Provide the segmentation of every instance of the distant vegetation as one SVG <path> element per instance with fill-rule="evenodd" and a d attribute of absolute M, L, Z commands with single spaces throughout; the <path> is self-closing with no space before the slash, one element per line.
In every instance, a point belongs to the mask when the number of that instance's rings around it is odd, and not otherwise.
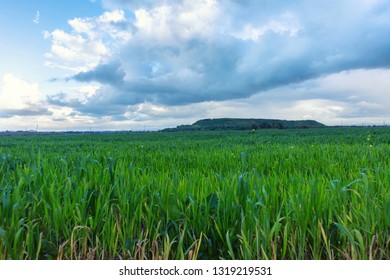
<path fill-rule="evenodd" d="M 305 128 L 317 128 L 326 127 L 325 125 L 316 121 L 312 120 L 298 120 L 294 121 L 274 119 L 251 119 L 229 118 L 220 118 L 216 119 L 206 119 L 200 120 L 191 125 L 181 125 L 175 128 L 169 128 L 162 130 L 167 132 L 184 131 L 211 131 L 234 130 L 247 130 L 270 129 L 282 129 Z"/>

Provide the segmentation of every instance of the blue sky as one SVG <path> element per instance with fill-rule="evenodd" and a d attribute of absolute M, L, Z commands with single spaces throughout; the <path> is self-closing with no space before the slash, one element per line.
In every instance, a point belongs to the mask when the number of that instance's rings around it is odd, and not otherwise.
<path fill-rule="evenodd" d="M 314 119 L 329 125 L 350 124 L 375 124 L 390 123 L 390 5 L 386 0 L 293 1 L 249 0 L 244 1 L 232 0 L 138 0 L 78 0 L 64 1 L 34 0 L 1 1 L 0 13 L 0 130 L 33 129 L 38 124 L 41 130 L 89 129 L 102 130 L 134 129 L 157 129 L 191 123 L 202 118 L 232 117 L 257 118 Z"/>

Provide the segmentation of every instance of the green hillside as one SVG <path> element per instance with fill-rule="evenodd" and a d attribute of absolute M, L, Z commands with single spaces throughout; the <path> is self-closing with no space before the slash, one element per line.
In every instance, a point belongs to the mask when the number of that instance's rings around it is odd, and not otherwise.
<path fill-rule="evenodd" d="M 217 119 L 206 119 L 200 120 L 196 122 L 191 125 L 181 125 L 175 128 L 164 129 L 164 131 L 199 131 L 222 130 L 237 130 L 278 129 L 306 128 L 317 128 L 326 127 L 325 125 L 316 121 L 312 120 L 290 120 L 268 119 L 250 119 L 228 118 L 219 118 Z"/>

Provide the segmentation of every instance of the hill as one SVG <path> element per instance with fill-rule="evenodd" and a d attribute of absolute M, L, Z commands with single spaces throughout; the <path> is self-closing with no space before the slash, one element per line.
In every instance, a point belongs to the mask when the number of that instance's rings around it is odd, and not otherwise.
<path fill-rule="evenodd" d="M 174 128 L 167 128 L 162 131 L 207 131 L 218 130 L 216 131 L 225 130 L 237 130 L 278 129 L 308 128 L 319 128 L 326 127 L 325 125 L 316 121 L 312 120 L 290 120 L 268 119 L 251 119 L 229 118 L 219 118 L 215 119 L 203 119 L 196 122 L 190 125 L 181 125 Z"/>

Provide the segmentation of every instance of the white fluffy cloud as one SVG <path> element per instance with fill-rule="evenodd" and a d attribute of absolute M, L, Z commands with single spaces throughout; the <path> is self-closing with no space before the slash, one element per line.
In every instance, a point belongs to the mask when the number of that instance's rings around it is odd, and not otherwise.
<path fill-rule="evenodd" d="M 206 38 L 214 35 L 215 23 L 219 21 L 220 17 L 220 11 L 217 0 L 201 0 L 199 1 L 185 1 L 180 5 L 169 3 L 168 2 L 148 9 L 141 8 L 134 11 L 135 17 L 134 25 L 137 29 L 137 33 L 139 37 L 145 37 L 150 40 L 163 44 L 176 44 L 192 38 Z"/>
<path fill-rule="evenodd" d="M 19 129 L 24 130 L 34 130 L 38 127 L 39 130 L 64 130 L 68 128 L 88 129 L 93 126 L 100 126 L 95 124 L 99 119 L 78 114 L 71 106 L 64 106 L 64 104 L 52 104 L 49 102 L 50 98 L 43 94 L 38 84 L 24 80 L 12 74 L 8 73 L 2 77 L 2 87 L 0 87 L 0 130 L 6 129 L 13 130 Z M 77 104 L 81 104 L 93 96 L 100 87 L 99 85 L 84 85 L 75 87 L 67 94 L 62 97 L 69 99 Z M 107 122 L 100 121 L 103 124 Z"/>
<path fill-rule="evenodd" d="M 0 117 L 5 117 L 7 118 L 16 115 L 22 115 L 26 116 L 31 115 L 46 114 L 50 114 L 44 106 L 44 99 L 42 93 L 40 92 L 38 84 L 34 83 L 30 83 L 26 81 L 19 78 L 12 74 L 5 74 L 3 77 L 3 87 L 0 92 L 0 102 L 1 106 Z"/>
<path fill-rule="evenodd" d="M 47 31 L 44 32 L 44 37 L 51 40 L 52 45 L 50 52 L 45 54 L 47 66 L 63 68 L 77 72 L 93 69 L 97 65 L 111 56 L 112 52 L 131 37 L 131 31 L 126 28 L 126 19 L 123 11 L 119 10 L 107 12 L 96 18 L 75 18 L 68 21 L 71 31 L 67 32 L 63 30 L 57 29 L 51 32 Z"/>

